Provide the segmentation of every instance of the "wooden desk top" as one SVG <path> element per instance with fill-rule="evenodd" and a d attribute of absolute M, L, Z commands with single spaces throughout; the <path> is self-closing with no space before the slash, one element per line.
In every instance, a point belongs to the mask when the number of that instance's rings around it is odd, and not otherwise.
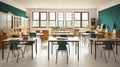
<path fill-rule="evenodd" d="M 49 37 L 48 41 L 70 41 L 68 42 L 73 41 L 79 41 L 79 37 L 68 37 L 68 38 L 64 40 L 60 39 L 57 39 L 60 37 Z"/>
<path fill-rule="evenodd" d="M 90 40 L 95 41 L 120 41 L 120 38 L 90 38 Z"/>
<path fill-rule="evenodd" d="M 2 41 L 7 42 L 10 40 L 19 40 L 23 42 L 29 41 L 33 41 L 37 38 L 32 38 L 24 39 L 21 37 L 17 38 L 10 38 L 2 40 Z"/>

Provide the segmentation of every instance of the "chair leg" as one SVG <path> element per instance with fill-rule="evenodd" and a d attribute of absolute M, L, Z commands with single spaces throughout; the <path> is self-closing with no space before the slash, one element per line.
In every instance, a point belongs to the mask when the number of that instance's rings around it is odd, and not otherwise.
<path fill-rule="evenodd" d="M 110 51 L 109 49 L 108 56 L 109 58 L 110 56 Z"/>
<path fill-rule="evenodd" d="M 69 46 L 69 55 L 70 53 L 70 44 Z"/>
<path fill-rule="evenodd" d="M 77 49 L 78 45 L 75 45 L 75 56 L 77 53 Z"/>
<path fill-rule="evenodd" d="M 22 57 L 24 57 L 24 53 L 22 49 L 20 49 L 21 53 L 22 53 Z"/>
<path fill-rule="evenodd" d="M 70 45 L 68 43 L 69 54 L 70 54 Z"/>
<path fill-rule="evenodd" d="M 12 55 L 14 53 L 12 49 Z"/>
<path fill-rule="evenodd" d="M 14 57 L 16 57 L 15 50 L 13 50 Z"/>
<path fill-rule="evenodd" d="M 103 50 L 101 50 L 100 55 L 101 59 L 102 58 L 102 54 Z"/>
<path fill-rule="evenodd" d="M 16 63 L 18 63 L 19 55 L 19 50 L 17 50 L 18 54 L 17 60 Z"/>
<path fill-rule="evenodd" d="M 112 50 L 114 56 L 115 62 L 117 62 L 114 51 Z"/>
<path fill-rule="evenodd" d="M 58 51 L 56 51 L 56 65 L 57 63 L 58 55 Z"/>
<path fill-rule="evenodd" d="M 24 51 L 23 53 L 25 53 L 26 46 L 25 44 Z"/>
<path fill-rule="evenodd" d="M 67 52 L 67 65 L 68 63 L 68 50 Z"/>
<path fill-rule="evenodd" d="M 7 64 L 9 57 L 10 51 L 9 50 L 6 62 Z"/>
<path fill-rule="evenodd" d="M 104 49 L 104 54 L 106 62 L 107 64 L 107 60 L 106 56 L 105 51 Z"/>

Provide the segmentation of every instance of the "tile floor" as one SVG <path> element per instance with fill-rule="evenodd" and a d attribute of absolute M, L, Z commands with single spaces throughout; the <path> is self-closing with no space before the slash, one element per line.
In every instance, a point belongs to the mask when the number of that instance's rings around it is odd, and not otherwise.
<path fill-rule="evenodd" d="M 24 57 L 20 56 L 19 61 L 20 62 L 16 63 L 16 59 L 12 56 L 11 55 L 8 63 L 6 63 L 6 57 L 5 60 L 2 60 L 1 57 L 1 49 L 0 52 L 0 67 L 120 67 L 120 53 L 119 53 L 116 57 L 117 59 L 117 63 L 114 62 L 113 54 L 111 53 L 112 56 L 109 58 L 108 59 L 108 63 L 105 62 L 104 55 L 103 58 L 100 58 L 100 47 L 98 47 L 97 59 L 95 60 L 93 55 L 90 54 L 90 46 L 83 45 L 81 42 L 80 49 L 80 54 L 79 58 L 80 56 L 79 62 L 77 59 L 77 55 L 75 55 L 74 50 L 74 44 L 73 46 L 72 43 L 68 43 L 71 44 L 70 48 L 69 61 L 68 65 L 66 62 L 66 54 L 62 53 L 59 53 L 58 59 L 58 63 L 56 65 L 55 62 L 56 58 L 55 60 L 56 53 L 55 55 L 56 52 L 55 52 L 57 48 L 57 46 L 54 46 L 53 49 L 54 51 L 52 56 L 51 54 L 50 61 L 48 61 L 47 43 L 47 41 L 43 42 L 42 41 L 42 46 L 39 40 L 38 38 L 39 43 L 38 41 L 38 52 L 37 56 L 36 54 L 34 54 L 34 58 L 32 61 L 31 56 L 29 49 L 25 54 Z M 7 49 L 6 51 L 5 49 L 6 53 L 5 55 L 7 55 Z M 120 52 L 120 49 L 119 51 Z"/>

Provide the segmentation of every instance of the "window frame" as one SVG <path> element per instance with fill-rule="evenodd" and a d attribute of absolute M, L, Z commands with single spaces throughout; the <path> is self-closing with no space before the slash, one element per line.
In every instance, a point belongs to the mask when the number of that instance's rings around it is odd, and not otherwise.
<path fill-rule="evenodd" d="M 49 11 L 45 10 L 47 11 L 36 11 L 32 12 L 32 26 L 31 24 L 32 28 L 45 28 L 49 27 L 49 28 L 54 27 L 60 27 L 58 26 L 63 27 L 72 28 L 70 27 L 75 28 L 85 28 L 89 27 L 89 12 L 73 11 L 63 11 L 65 10 L 61 11 L 62 10 L 58 11 Z M 38 12 L 39 14 L 39 19 L 38 20 L 34 20 L 34 12 Z M 55 13 L 55 20 L 51 20 L 50 17 L 50 13 L 53 13 L 51 12 Z M 44 20 L 41 20 L 41 13 L 46 13 L 46 19 Z M 76 20 L 75 17 L 75 13 L 80 13 L 80 20 Z M 83 13 L 87 13 L 87 15 L 88 15 L 86 20 L 83 20 L 82 18 L 83 16 L 82 15 Z M 71 13 L 72 15 L 71 16 L 71 20 L 67 20 L 67 13 Z M 63 15 L 62 20 L 59 20 L 60 16 L 59 18 L 59 13 L 63 13 L 62 17 Z M 39 23 L 38 27 L 37 25 L 35 27 L 34 25 L 33 27 L 34 22 L 37 22 L 37 24 Z M 45 21 L 46 25 L 44 26 L 41 25 L 42 21 L 43 23 Z M 82 23 L 85 21 L 86 22 L 87 20 L 88 26 Z M 77 26 L 77 23 L 75 27 L 75 22 L 78 22 L 79 24 L 79 26 Z M 51 23 L 53 22 L 56 24 L 54 25 L 51 24 L 51 27 L 50 25 L 50 21 Z M 71 25 L 72 26 L 69 26 L 69 22 Z M 61 21 L 61 25 L 60 23 Z"/>
<path fill-rule="evenodd" d="M 40 19 L 40 12 L 36 11 L 34 11 L 39 13 L 39 18 L 38 20 L 34 20 L 33 17 L 34 19 L 34 12 L 32 12 L 32 24 L 32 28 L 39 28 L 40 27 L 40 23 L 39 19 Z M 39 23 L 39 26 L 33 26 L 33 21 L 38 21 Z"/>
<path fill-rule="evenodd" d="M 65 27 L 66 27 L 70 28 L 74 26 L 72 26 L 73 24 L 72 20 L 73 22 L 73 12 L 71 11 L 67 11 L 64 13 L 65 17 Z M 67 20 L 66 18 L 68 17 L 66 15 L 67 13 L 71 13 L 71 20 Z M 70 27 L 67 25 L 67 21 L 72 23 L 70 24 L 72 25 Z"/>
<path fill-rule="evenodd" d="M 61 22 L 63 22 L 63 26 L 61 27 L 65 27 L 64 22 L 64 13 L 65 15 L 64 11 L 58 11 L 57 14 L 57 27 L 60 27 L 59 22 L 63 21 Z M 59 13 L 62 12 L 63 14 L 63 20 L 59 20 L 59 17 L 58 19 L 59 15 L 58 13 Z"/>
<path fill-rule="evenodd" d="M 77 28 L 81 28 L 81 12 L 77 11 L 78 12 L 74 12 L 74 27 Z M 75 13 L 80 13 L 80 20 L 76 20 L 75 17 Z M 75 27 L 75 21 L 79 21 L 80 22 L 79 26 L 80 25 L 79 27 Z"/>
<path fill-rule="evenodd" d="M 81 27 L 83 28 L 85 27 L 83 27 L 82 23 L 83 24 L 82 22 L 84 21 L 88 21 L 88 26 L 86 27 L 85 28 L 87 28 L 89 25 L 89 16 L 89 12 L 81 12 L 81 17 L 82 15 L 81 19 Z M 82 20 L 82 16 L 83 18 L 82 13 L 87 13 L 88 14 L 87 18 L 88 16 L 88 19 L 86 20 Z"/>
<path fill-rule="evenodd" d="M 56 26 L 56 12 L 55 11 L 51 11 L 47 14 L 49 14 L 48 17 L 49 15 L 48 20 L 49 20 L 48 23 L 49 25 L 47 25 L 51 28 L 54 26 L 50 26 L 50 22 L 50 21 L 54 21 L 55 23 L 55 28 Z M 55 20 L 50 20 L 50 12 L 55 13 Z"/>
<path fill-rule="evenodd" d="M 39 20 L 39 27 L 42 28 L 47 28 L 48 25 L 47 24 L 48 23 L 47 18 L 47 11 L 42 11 L 44 12 L 39 12 L 39 17 L 40 15 Z M 41 13 L 46 13 L 46 20 L 41 20 Z M 41 26 L 41 22 L 43 21 L 47 21 L 46 22 L 46 26 Z"/>
<path fill-rule="evenodd" d="M 80 22 L 80 28 L 88 28 L 87 27 L 83 27 L 82 23 L 83 24 L 82 22 L 84 21 L 88 21 L 88 25 L 89 27 L 89 12 L 81 12 L 77 11 L 75 12 L 74 13 L 74 26 L 75 28 L 79 28 L 79 27 L 76 27 L 75 25 L 75 21 L 80 21 Z M 82 15 L 83 13 L 87 13 L 88 15 L 88 19 L 87 20 L 83 20 L 82 18 L 83 16 Z M 80 13 L 80 20 L 76 20 L 75 17 L 75 13 Z"/>

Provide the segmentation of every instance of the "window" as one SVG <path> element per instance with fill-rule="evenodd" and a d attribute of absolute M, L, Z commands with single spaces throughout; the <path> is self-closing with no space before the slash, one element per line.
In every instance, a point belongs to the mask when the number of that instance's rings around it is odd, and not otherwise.
<path fill-rule="evenodd" d="M 49 12 L 49 27 L 55 27 L 56 25 L 56 13 L 54 12 Z"/>
<path fill-rule="evenodd" d="M 74 15 L 75 16 L 74 20 L 75 18 L 74 23 L 74 27 L 88 27 L 89 23 L 88 24 L 89 18 L 89 13 L 87 12 L 75 12 Z"/>
<path fill-rule="evenodd" d="M 88 27 L 89 23 L 88 25 L 88 19 L 89 21 L 88 16 L 89 15 L 88 12 L 84 13 L 83 11 L 82 16 L 82 27 Z"/>
<path fill-rule="evenodd" d="M 78 12 L 68 11 L 51 11 L 47 12 L 49 11 L 46 11 L 42 12 L 33 12 L 32 15 L 32 27 L 69 27 L 67 28 L 75 27 L 79 27 L 77 28 L 84 27 L 88 27 L 89 25 L 89 12 L 84 12 L 76 11 Z"/>
<path fill-rule="evenodd" d="M 33 20 L 32 27 L 39 27 L 39 12 L 35 12 L 31 13 L 33 14 Z"/>
<path fill-rule="evenodd" d="M 12 15 L 10 14 L 8 14 L 7 17 L 8 18 L 7 23 L 8 27 L 7 25 L 8 29 L 10 29 L 12 28 Z"/>
<path fill-rule="evenodd" d="M 32 27 L 47 27 L 47 12 L 33 12 L 33 22 Z"/>
<path fill-rule="evenodd" d="M 47 12 L 40 12 L 40 27 L 47 27 Z"/>
<path fill-rule="evenodd" d="M 79 12 L 75 12 L 74 15 L 74 27 L 80 27 L 81 25 L 81 13 Z"/>
<path fill-rule="evenodd" d="M 66 21 L 65 24 L 66 22 L 66 27 L 72 27 L 72 12 L 66 12 Z"/>
<path fill-rule="evenodd" d="M 39 12 L 33 12 L 33 20 L 39 20 Z"/>
<path fill-rule="evenodd" d="M 21 27 L 24 28 L 25 27 L 24 23 L 25 25 L 25 20 L 24 22 L 25 18 L 22 17 L 21 20 Z"/>
<path fill-rule="evenodd" d="M 64 13 L 62 12 L 58 12 L 58 27 L 64 27 Z"/>

